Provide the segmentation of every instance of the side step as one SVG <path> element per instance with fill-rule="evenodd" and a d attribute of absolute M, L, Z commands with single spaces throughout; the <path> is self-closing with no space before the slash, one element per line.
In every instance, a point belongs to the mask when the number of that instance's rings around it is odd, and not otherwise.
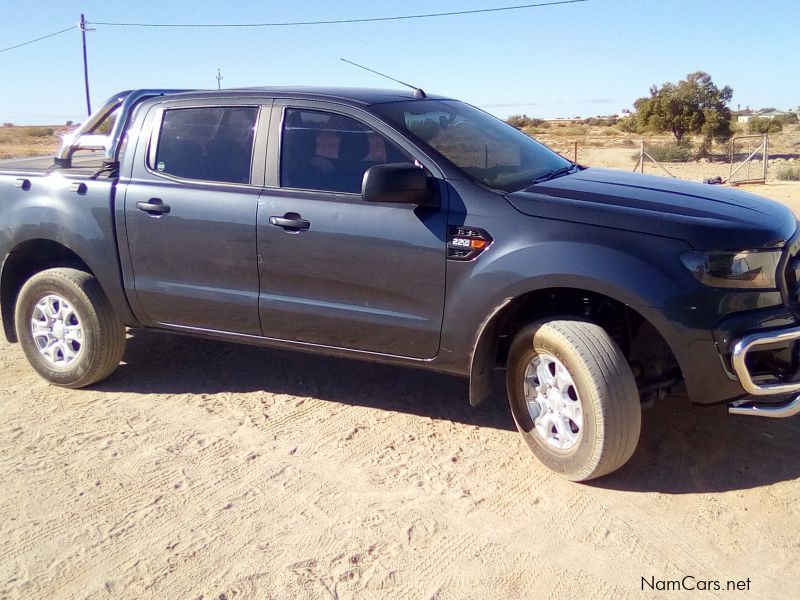
<path fill-rule="evenodd" d="M 776 418 L 785 418 L 793 416 L 800 413 L 800 395 L 796 395 L 792 400 L 782 404 L 773 404 L 755 401 L 751 398 L 743 399 L 732 403 L 728 405 L 728 410 L 729 414 L 745 415 L 754 416 Z"/>

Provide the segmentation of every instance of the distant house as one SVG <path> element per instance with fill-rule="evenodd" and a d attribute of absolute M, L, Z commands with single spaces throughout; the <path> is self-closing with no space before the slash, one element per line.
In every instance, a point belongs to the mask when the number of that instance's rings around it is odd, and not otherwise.
<path fill-rule="evenodd" d="M 748 123 L 753 117 L 771 119 L 779 117 L 783 117 L 788 115 L 788 113 L 784 111 L 780 111 L 773 109 L 766 109 L 761 111 L 751 112 L 746 112 L 740 113 L 737 117 L 737 122 L 742 123 Z"/>
<path fill-rule="evenodd" d="M 771 110 L 769 111 L 761 112 L 756 115 L 761 118 L 767 118 L 772 119 L 778 117 L 784 117 L 788 115 L 788 113 L 784 111 Z"/>

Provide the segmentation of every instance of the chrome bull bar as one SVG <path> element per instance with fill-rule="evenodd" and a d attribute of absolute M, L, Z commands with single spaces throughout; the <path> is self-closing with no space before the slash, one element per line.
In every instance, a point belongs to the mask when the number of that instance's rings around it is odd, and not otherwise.
<path fill-rule="evenodd" d="M 800 340 L 800 326 L 789 329 L 751 334 L 744 337 L 735 344 L 732 351 L 732 363 L 733 369 L 745 391 L 753 396 L 776 396 L 790 394 L 798 394 L 793 398 L 782 403 L 768 402 L 760 402 L 756 399 L 746 398 L 730 404 L 728 409 L 730 414 L 734 414 L 780 418 L 790 417 L 800 413 L 800 382 L 759 384 L 754 382 L 746 365 L 746 358 L 748 353 L 760 347 L 777 343 L 789 343 Z"/>

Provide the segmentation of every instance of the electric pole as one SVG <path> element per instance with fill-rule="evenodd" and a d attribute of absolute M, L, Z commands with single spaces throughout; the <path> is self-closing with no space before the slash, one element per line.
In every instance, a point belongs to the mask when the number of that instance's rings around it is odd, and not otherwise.
<path fill-rule="evenodd" d="M 79 25 L 82 33 L 83 57 L 84 72 L 85 90 L 87 110 L 87 114 L 90 116 L 92 112 L 91 107 L 88 73 L 87 51 L 86 42 L 86 31 L 94 31 L 94 29 L 87 29 L 84 14 L 81 14 L 81 17 Z"/>
<path fill-rule="evenodd" d="M 223 79 L 223 75 L 222 77 L 219 67 L 218 70 L 216 77 L 218 85 L 218 90 L 222 89 L 221 88 L 221 80 Z"/>

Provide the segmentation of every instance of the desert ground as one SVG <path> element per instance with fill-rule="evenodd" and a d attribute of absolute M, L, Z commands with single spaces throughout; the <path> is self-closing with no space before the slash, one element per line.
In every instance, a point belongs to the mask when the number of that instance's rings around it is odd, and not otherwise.
<path fill-rule="evenodd" d="M 583 485 L 566 482 L 536 462 L 516 432 L 499 382 L 493 398 L 475 409 L 468 406 L 465 380 L 426 372 L 132 330 L 123 364 L 111 378 L 84 391 L 53 388 L 33 374 L 17 345 L 0 342 L 0 599 L 177 598 L 216 600 L 237 598 L 604 599 L 665 597 L 800 598 L 797 558 L 800 553 L 800 418 L 775 420 L 728 416 L 724 407 L 691 407 L 684 398 L 668 398 L 645 410 L 641 443 L 629 465 L 611 476 Z M 581 163 L 633 169 L 635 147 L 580 147 Z M 682 594 L 652 591 L 643 581 L 683 580 L 687 582 L 719 581 L 722 589 Z M 745 189 L 800 207 L 800 183 L 772 181 Z M 727 165 L 673 165 L 679 175 L 695 180 L 724 174 Z M 747 590 L 726 591 L 729 579 Z"/>

